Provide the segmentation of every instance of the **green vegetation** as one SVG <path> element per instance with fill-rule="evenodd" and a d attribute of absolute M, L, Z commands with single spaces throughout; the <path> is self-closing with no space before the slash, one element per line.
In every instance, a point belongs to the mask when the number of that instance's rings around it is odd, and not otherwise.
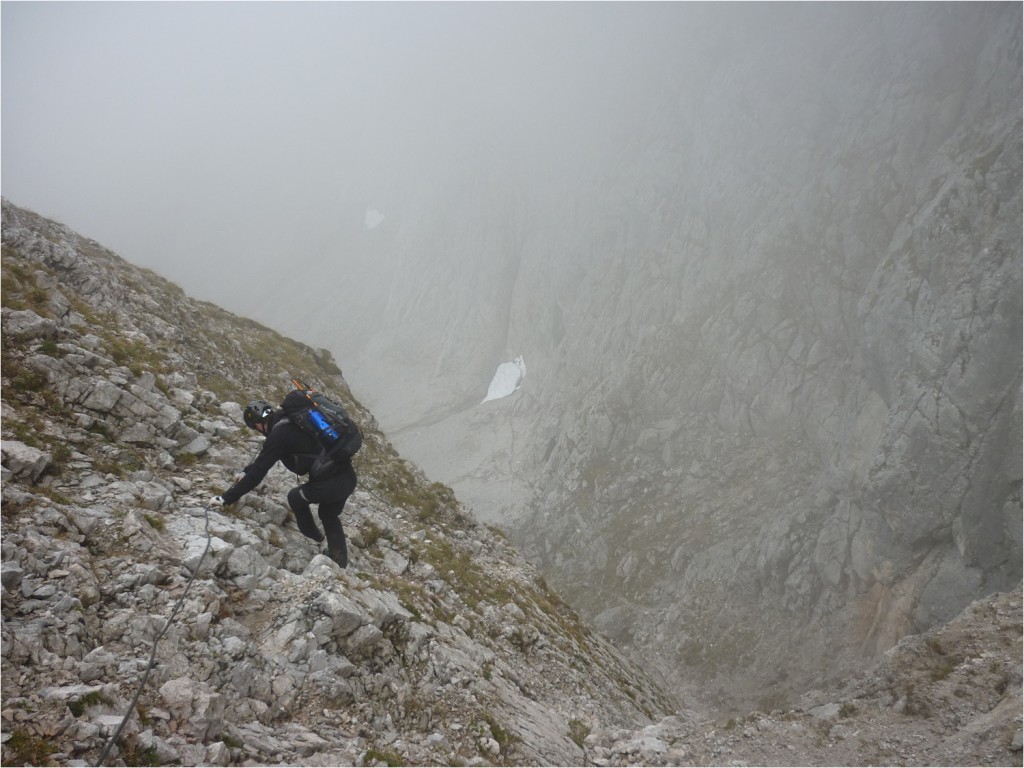
<path fill-rule="evenodd" d="M 198 463 L 198 456 L 190 453 L 180 453 L 175 455 L 174 459 L 177 466 L 182 467 L 191 467 Z"/>
<path fill-rule="evenodd" d="M 135 708 L 140 722 L 143 726 L 149 726 L 152 721 L 150 715 L 150 708 L 143 703 L 138 703 Z"/>
<path fill-rule="evenodd" d="M 168 369 L 165 364 L 165 358 L 149 343 L 142 339 L 127 339 L 109 332 L 104 338 L 106 349 L 112 360 L 119 365 L 127 366 L 136 377 L 148 370 L 155 373 L 166 373 Z"/>
<path fill-rule="evenodd" d="M 0 278 L 0 294 L 3 306 L 18 310 L 31 310 L 44 317 L 53 315 L 49 308 L 49 291 L 38 284 L 35 270 L 21 261 L 15 249 L 3 245 L 2 254 L 2 278 Z M 34 265 L 41 271 L 46 271 L 42 265 Z"/>
<path fill-rule="evenodd" d="M 444 484 L 437 482 L 433 482 L 424 489 L 420 497 L 420 509 L 419 520 L 424 521 L 438 519 L 443 511 L 447 509 L 454 509 L 458 504 L 453 490 Z"/>
<path fill-rule="evenodd" d="M 163 765 L 159 757 L 155 746 L 145 750 L 139 750 L 135 744 L 121 746 L 121 756 L 126 766 L 158 766 Z"/>
<path fill-rule="evenodd" d="M 93 468 L 98 474 L 105 475 L 112 475 L 116 477 L 123 477 L 123 470 L 120 464 L 115 460 L 108 457 L 96 459 L 93 463 Z"/>
<path fill-rule="evenodd" d="M 496 526 L 491 524 L 487 524 L 486 527 L 489 532 L 495 537 L 506 543 L 510 543 L 508 537 L 504 531 L 500 528 Z"/>
<path fill-rule="evenodd" d="M 359 572 L 358 576 L 369 583 L 373 588 L 390 592 L 396 595 L 402 604 L 412 615 L 416 621 L 424 621 L 424 615 L 428 613 L 436 619 L 449 623 L 454 617 L 443 612 L 441 601 L 420 584 L 409 581 L 399 576 L 392 576 L 385 574 L 379 576 L 371 573 Z M 399 642 L 404 642 L 406 638 L 398 637 Z"/>
<path fill-rule="evenodd" d="M 9 383 L 10 390 L 22 396 L 43 392 L 47 382 L 45 373 L 26 364 L 22 357 L 11 354 L 18 346 L 5 335 L 3 339 L 0 364 L 2 368 L 4 377 Z"/>
<path fill-rule="evenodd" d="M 232 382 L 218 372 L 205 374 L 201 379 L 200 383 L 204 388 L 215 393 L 220 401 L 237 401 L 245 399 L 240 394 L 237 384 Z"/>
<path fill-rule="evenodd" d="M 425 542 L 420 558 L 431 564 L 452 587 L 469 607 L 476 608 L 483 600 L 489 600 L 498 605 L 502 605 L 512 600 L 514 596 L 505 582 L 493 578 L 491 574 L 484 572 L 468 552 L 456 550 L 447 539 L 440 538 Z"/>
<path fill-rule="evenodd" d="M 288 545 L 282 533 L 280 528 L 276 526 L 273 526 L 268 529 L 267 528 L 266 539 L 268 543 L 280 549 L 283 549 Z"/>
<path fill-rule="evenodd" d="M 166 530 L 166 523 L 164 518 L 156 515 L 144 514 L 143 517 L 151 527 L 158 531 L 162 532 Z"/>
<path fill-rule="evenodd" d="M 363 761 L 364 765 L 372 765 L 376 763 L 382 763 L 390 767 L 401 766 L 406 765 L 405 759 L 401 754 L 391 751 L 382 750 L 377 748 L 369 748 L 364 756 Z"/>
<path fill-rule="evenodd" d="M 569 735 L 572 741 L 582 748 L 584 747 L 584 743 L 586 738 L 591 732 L 589 727 L 581 721 L 577 719 L 573 719 L 569 721 Z"/>
<path fill-rule="evenodd" d="M 88 708 L 92 706 L 103 705 L 113 707 L 115 703 L 99 691 L 93 691 L 68 704 L 71 712 L 76 718 L 82 716 Z"/>
<path fill-rule="evenodd" d="M 41 437 L 44 427 L 44 423 L 39 413 L 31 410 L 23 409 L 17 414 L 19 418 L 4 420 L 4 431 L 27 445 L 38 448 L 44 447 Z"/>
<path fill-rule="evenodd" d="M 501 757 L 503 761 L 507 759 L 510 748 L 513 742 L 513 737 L 498 723 L 496 718 L 490 712 L 486 712 L 481 715 L 481 719 L 488 729 L 491 737 L 498 744 Z"/>
<path fill-rule="evenodd" d="M 941 643 L 937 637 L 931 636 L 926 641 L 926 645 L 931 651 L 937 655 L 942 656 L 947 655 Z"/>
<path fill-rule="evenodd" d="M 103 438 L 106 442 L 113 443 L 115 439 L 113 429 L 106 423 L 96 419 L 85 431 L 98 435 Z"/>
<path fill-rule="evenodd" d="M 36 489 L 40 494 L 45 496 L 55 503 L 67 506 L 73 505 L 72 499 L 65 494 L 57 490 L 47 486 L 41 486 Z"/>
<path fill-rule="evenodd" d="M 362 540 L 363 547 L 368 550 L 374 549 L 378 541 L 382 538 L 388 539 L 385 530 L 371 521 L 364 524 L 360 529 L 359 534 Z"/>
<path fill-rule="evenodd" d="M 789 704 L 785 694 L 780 691 L 773 691 L 763 696 L 758 699 L 758 710 L 767 714 L 786 709 Z"/>
<path fill-rule="evenodd" d="M 59 472 L 62 467 L 70 460 L 72 452 L 70 446 L 63 442 L 57 442 L 52 446 L 51 451 L 53 462 L 55 466 L 55 471 Z"/>
<path fill-rule="evenodd" d="M 956 665 L 952 663 L 944 663 L 934 670 L 933 671 L 931 677 L 932 681 L 938 682 L 947 678 L 955 670 Z"/>
<path fill-rule="evenodd" d="M 383 460 L 370 455 L 365 456 L 358 454 L 359 468 L 371 475 L 374 481 L 375 491 L 393 505 L 415 513 L 419 522 L 436 522 L 442 520 L 446 513 L 455 514 L 458 509 L 458 502 L 453 490 L 444 484 L 436 482 L 426 485 L 417 478 L 407 462 L 401 459 Z"/>
<path fill-rule="evenodd" d="M 5 765 L 44 765 L 48 763 L 49 756 L 57 751 L 54 745 L 50 742 L 37 736 L 29 734 L 22 730 L 15 730 L 5 745 Z"/>
<path fill-rule="evenodd" d="M 185 292 L 181 287 L 148 268 L 139 268 L 140 272 L 147 277 L 151 286 L 158 287 L 167 293 L 174 297 L 181 298 L 185 296 Z M 127 281 L 130 285 L 134 284 L 131 282 Z M 145 290 L 143 287 L 138 290 Z M 139 284 L 133 283 L 137 286 Z"/>
<path fill-rule="evenodd" d="M 914 683 L 909 683 L 905 685 L 903 697 L 905 702 L 904 709 L 904 713 L 910 716 L 927 717 L 931 715 L 932 709 L 930 705 L 925 698 L 918 690 Z"/>
<path fill-rule="evenodd" d="M 27 500 L 13 500 L 10 494 L 4 493 L 0 499 L 0 513 L 5 521 L 12 521 L 18 518 L 21 512 L 27 509 L 31 506 L 31 502 Z"/>
<path fill-rule="evenodd" d="M 222 733 L 219 738 L 229 749 L 240 749 L 244 746 L 242 741 L 228 733 Z"/>

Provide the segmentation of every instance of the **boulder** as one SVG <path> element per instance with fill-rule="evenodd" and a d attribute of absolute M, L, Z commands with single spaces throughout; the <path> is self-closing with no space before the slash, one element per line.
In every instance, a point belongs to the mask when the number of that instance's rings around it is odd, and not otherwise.
<path fill-rule="evenodd" d="M 15 440 L 2 440 L 0 444 L 0 456 L 2 456 L 2 463 L 12 474 L 14 478 L 26 480 L 32 484 L 36 483 L 53 461 L 52 457 L 49 453 Z"/>
<path fill-rule="evenodd" d="M 5 331 L 11 335 L 28 339 L 51 339 L 56 338 L 58 331 L 58 325 L 54 320 L 40 316 L 32 310 L 14 310 L 4 307 L 2 311 L 2 321 Z"/>

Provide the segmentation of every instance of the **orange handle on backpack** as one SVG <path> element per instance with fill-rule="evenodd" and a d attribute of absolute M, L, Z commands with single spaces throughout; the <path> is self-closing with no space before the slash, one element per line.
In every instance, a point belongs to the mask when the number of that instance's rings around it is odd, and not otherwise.
<path fill-rule="evenodd" d="M 316 393 L 317 391 L 300 380 L 296 378 L 291 380 L 296 387 L 296 388 L 303 392 L 311 403 L 315 404 L 310 395 Z"/>

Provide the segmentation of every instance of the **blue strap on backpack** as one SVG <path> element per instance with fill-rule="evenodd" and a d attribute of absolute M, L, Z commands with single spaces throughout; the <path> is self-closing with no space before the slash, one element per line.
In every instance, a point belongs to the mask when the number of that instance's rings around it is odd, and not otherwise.
<path fill-rule="evenodd" d="M 322 449 L 310 472 L 311 479 L 325 476 L 335 465 L 337 461 L 350 460 L 361 447 L 363 439 L 359 427 L 340 404 L 297 379 L 293 379 L 296 389 L 288 393 L 282 403 L 282 408 L 291 421 L 316 438 Z"/>

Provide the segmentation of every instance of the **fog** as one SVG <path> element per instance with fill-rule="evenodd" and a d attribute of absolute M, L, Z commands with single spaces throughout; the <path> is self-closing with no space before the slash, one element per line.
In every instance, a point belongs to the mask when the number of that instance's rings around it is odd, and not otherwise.
<path fill-rule="evenodd" d="M 1021 4 L 1008 3 L 7 3 L 2 11 L 2 192 L 11 202 L 56 219 L 208 300 L 333 353 L 354 391 L 403 455 L 452 488 L 482 521 L 499 523 L 579 611 L 638 658 L 654 662 L 675 686 L 724 703 L 806 691 L 883 653 L 904 635 L 946 621 L 980 595 L 1020 583 Z"/>
<path fill-rule="evenodd" d="M 359 225 L 391 190 L 431 190 L 432 181 L 489 168 L 535 167 L 568 175 L 607 153 L 666 85 L 696 73 L 701 50 L 721 43 L 707 40 L 713 10 L 691 4 L 376 3 L 25 3 L 2 6 L 2 193 L 13 202 L 64 222 L 138 264 L 155 269 L 199 297 L 237 308 L 232 298 L 303 253 L 324 251 L 345 225 Z"/>

